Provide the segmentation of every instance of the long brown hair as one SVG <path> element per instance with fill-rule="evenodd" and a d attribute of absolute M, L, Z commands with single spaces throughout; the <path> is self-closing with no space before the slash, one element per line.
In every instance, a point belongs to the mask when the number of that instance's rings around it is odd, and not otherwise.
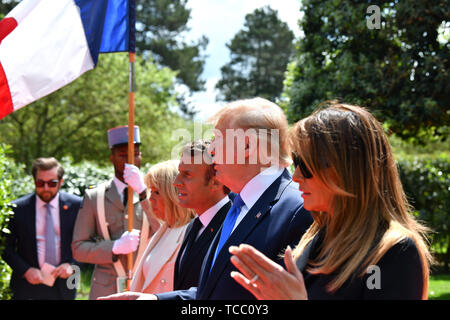
<path fill-rule="evenodd" d="M 429 266 L 432 259 L 426 243 L 427 228 L 414 219 L 403 189 L 389 142 L 380 123 L 365 108 L 330 101 L 325 109 L 323 105 L 310 116 L 298 122 L 292 129 L 290 135 L 291 146 L 315 177 L 334 194 L 327 213 L 321 212 L 312 212 L 315 221 L 302 238 L 294 253 L 296 259 L 321 228 L 325 227 L 325 235 L 317 259 L 311 262 L 311 267 L 308 271 L 314 274 L 327 274 L 339 270 L 338 275 L 328 284 L 328 290 L 332 292 L 338 289 L 355 273 L 362 277 L 367 267 L 376 264 L 391 247 L 408 237 L 413 240 L 418 250 L 422 263 L 423 277 L 424 281 L 423 298 L 427 298 L 428 288 Z M 323 170 L 326 166 L 329 170 Z"/>

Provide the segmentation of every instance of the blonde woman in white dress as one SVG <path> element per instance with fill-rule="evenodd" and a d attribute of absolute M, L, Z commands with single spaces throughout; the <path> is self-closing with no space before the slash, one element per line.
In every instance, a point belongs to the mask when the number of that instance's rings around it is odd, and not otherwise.
<path fill-rule="evenodd" d="M 130 286 L 130 291 L 148 293 L 161 293 L 173 290 L 174 268 L 176 258 L 184 237 L 185 232 L 189 223 L 195 216 L 195 212 L 190 209 L 183 208 L 179 206 L 177 191 L 173 184 L 178 173 L 179 160 L 169 160 L 152 166 L 146 175 L 144 179 L 150 193 L 151 213 L 159 220 L 161 224 L 158 230 L 151 238 L 143 255 L 138 264 Z M 123 293 L 101 298 L 102 299 L 119 299 Z"/>

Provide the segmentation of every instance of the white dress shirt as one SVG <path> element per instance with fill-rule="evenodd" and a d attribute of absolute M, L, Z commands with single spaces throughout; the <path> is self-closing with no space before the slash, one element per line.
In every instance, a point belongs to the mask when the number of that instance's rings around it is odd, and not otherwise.
<path fill-rule="evenodd" d="M 196 241 L 199 238 L 202 233 L 206 228 L 211 221 L 219 211 L 222 207 L 230 201 L 230 199 L 227 194 L 226 196 L 214 205 L 208 209 L 199 216 L 199 219 L 202 224 L 202 226 L 199 231 L 196 237 Z M 186 247 L 184 247 L 182 253 L 180 257 L 181 262 L 185 253 Z"/>
<path fill-rule="evenodd" d="M 128 187 L 128 185 L 119 180 L 116 176 L 114 176 L 113 181 L 118 191 L 120 198 L 123 204 L 123 199 L 124 195 L 123 192 L 126 187 Z"/>
<path fill-rule="evenodd" d="M 46 228 L 46 218 L 47 210 L 45 206 L 47 204 L 42 200 L 36 194 L 36 236 L 38 259 L 39 265 L 41 269 L 45 262 L 46 240 L 45 230 Z M 56 255 L 57 261 L 61 261 L 61 239 L 59 209 L 59 193 L 57 193 L 55 197 L 49 202 L 56 238 Z"/>
<path fill-rule="evenodd" d="M 226 196 L 199 216 L 199 220 L 200 220 L 202 224 L 202 227 L 199 231 L 197 235 L 196 240 L 200 236 L 214 217 L 223 206 L 230 201 L 230 199 L 227 194 Z"/>
<path fill-rule="evenodd" d="M 273 166 L 262 171 L 257 175 L 250 180 L 243 188 L 240 193 L 240 196 L 244 203 L 234 225 L 232 233 L 236 228 L 253 206 L 259 199 L 262 195 L 277 178 L 280 177 L 284 170 L 285 169 Z"/>

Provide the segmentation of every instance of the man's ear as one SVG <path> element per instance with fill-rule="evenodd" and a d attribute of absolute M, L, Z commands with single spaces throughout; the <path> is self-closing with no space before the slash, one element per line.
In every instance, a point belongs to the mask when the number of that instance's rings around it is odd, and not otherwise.
<path fill-rule="evenodd" d="M 209 185 L 210 189 L 215 190 L 219 190 L 217 189 L 221 188 L 222 184 L 214 177 L 212 177 L 209 182 Z"/>
<path fill-rule="evenodd" d="M 257 136 L 257 135 L 252 134 L 250 135 L 246 135 L 245 138 L 245 156 L 246 160 L 248 157 L 250 165 L 251 164 L 256 164 L 257 162 L 258 156 L 258 152 L 259 140 Z"/>

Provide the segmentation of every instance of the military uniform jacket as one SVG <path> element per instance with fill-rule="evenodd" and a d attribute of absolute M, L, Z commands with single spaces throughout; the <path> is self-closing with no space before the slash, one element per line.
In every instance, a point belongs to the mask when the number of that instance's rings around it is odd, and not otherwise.
<path fill-rule="evenodd" d="M 112 251 L 114 240 L 120 238 L 123 233 L 128 230 L 128 208 L 124 207 L 117 189 L 112 180 L 106 184 L 105 193 L 105 218 L 111 241 L 103 239 L 97 216 L 97 198 L 99 187 L 92 189 L 86 191 L 82 205 L 75 223 L 72 246 L 73 256 L 77 261 L 85 263 L 95 264 L 91 282 L 91 287 L 89 299 L 95 299 L 100 296 L 106 296 L 117 292 L 116 280 L 117 276 L 113 263 L 113 255 Z M 135 192 L 133 198 L 134 211 L 133 228 L 141 230 L 142 226 L 144 212 L 139 201 L 139 197 Z M 148 237 L 144 243 L 139 242 L 139 246 L 133 257 L 134 261 L 133 266 L 137 263 L 136 259 L 137 253 L 142 245 L 144 250 L 148 242 Z M 127 270 L 127 255 L 119 255 L 123 268 Z M 152 234 L 149 231 L 149 238 Z"/>

